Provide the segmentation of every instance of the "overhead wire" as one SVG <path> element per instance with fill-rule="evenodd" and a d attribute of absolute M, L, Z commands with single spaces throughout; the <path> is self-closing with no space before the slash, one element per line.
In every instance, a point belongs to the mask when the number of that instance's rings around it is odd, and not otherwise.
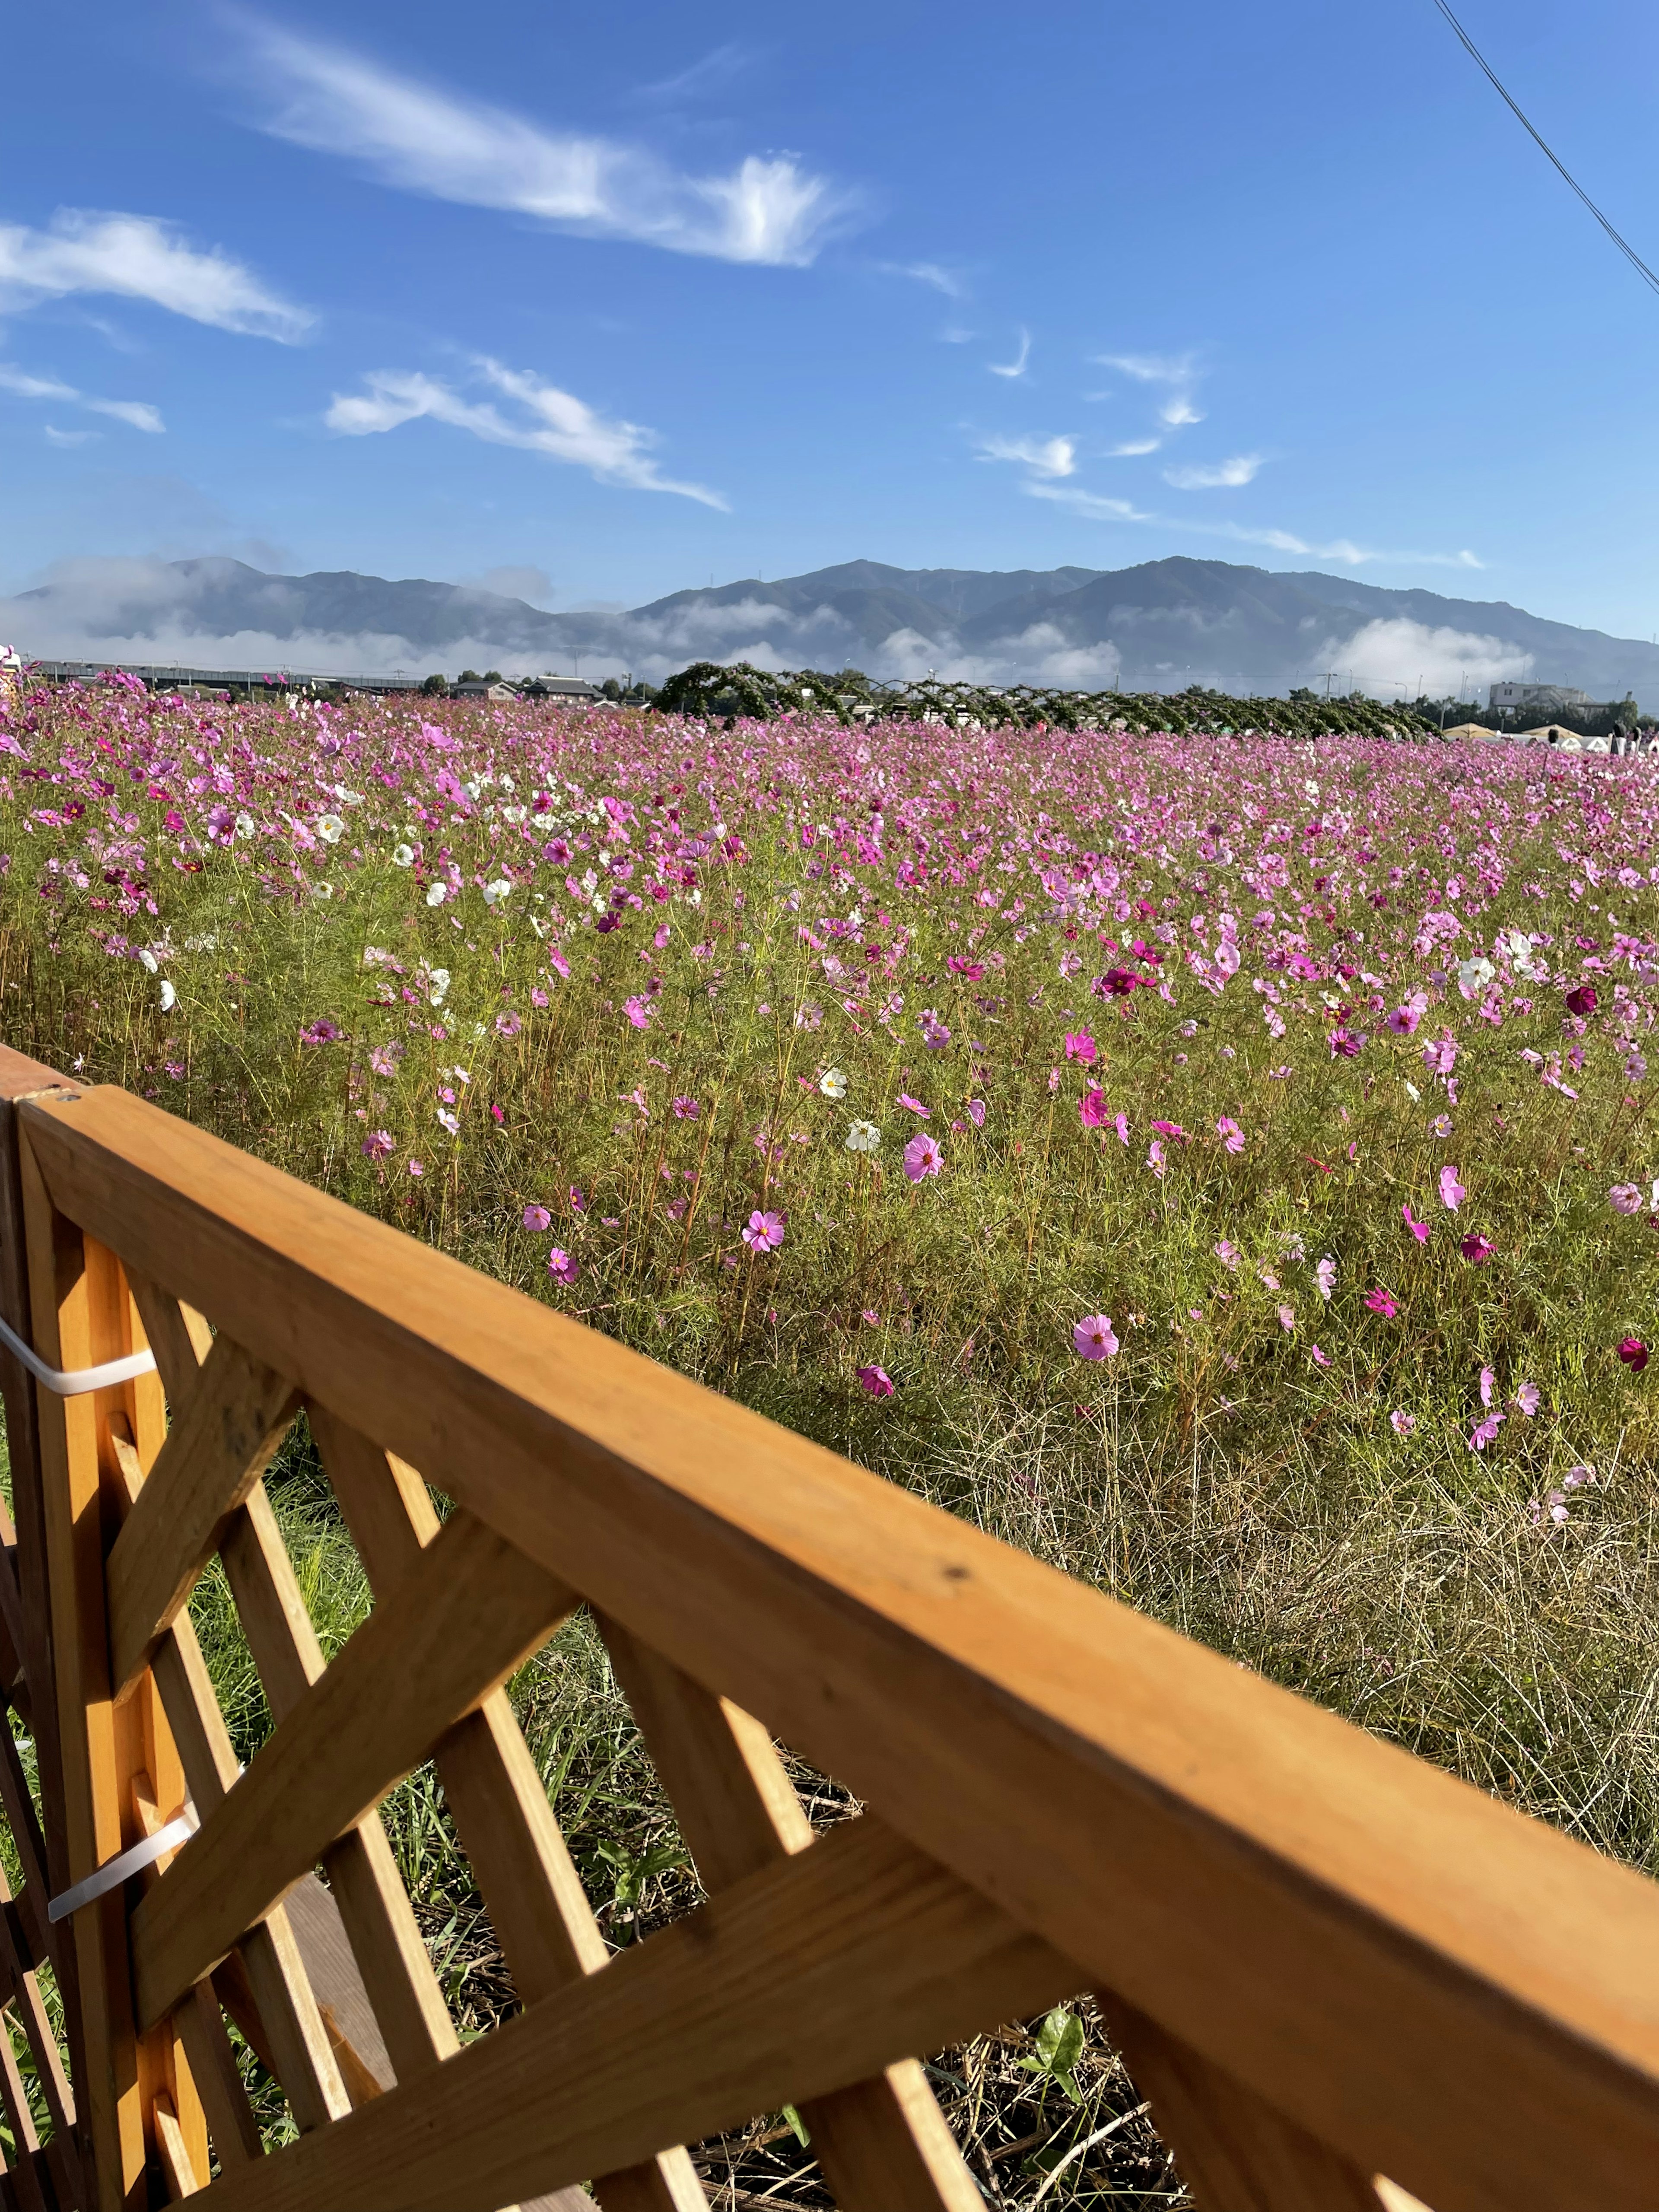
<path fill-rule="evenodd" d="M 1659 295 L 1659 276 L 1635 251 L 1565 167 L 1502 82 L 1463 27 L 1447 0 L 1434 0 L 1434 4 L 1453 30 L 1460 42 L 1547 159 L 1653 292 Z"/>

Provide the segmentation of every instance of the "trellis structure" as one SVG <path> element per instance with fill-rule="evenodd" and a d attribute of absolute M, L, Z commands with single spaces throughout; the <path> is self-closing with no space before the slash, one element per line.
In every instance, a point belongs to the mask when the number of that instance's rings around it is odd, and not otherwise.
<path fill-rule="evenodd" d="M 5 1200 L 4 1312 L 54 1386 L 7 1389 L 20 1528 L 0 1588 L 7 1696 L 39 1746 L 46 1834 L 3 1921 L 9 1999 L 30 2026 L 31 1961 L 54 1957 L 76 2036 L 48 2143 L 19 2156 L 3 2185 L 13 2203 L 110 2211 L 195 2193 L 229 2212 L 495 2212 L 588 2184 L 605 2212 L 690 2212 L 706 2200 L 684 2145 L 791 2102 L 805 2113 L 830 2191 L 853 2212 L 973 2212 L 981 2202 L 915 2058 L 1090 1987 L 1205 2212 L 1378 2212 L 1410 2193 L 1442 2212 L 1634 2212 L 1659 2202 L 1659 1887 L 825 1452 L 115 1089 L 77 1089 L 8 1054 L 0 1065 L 18 1176 Z M 501 1685 L 580 1604 L 592 1608 L 708 1894 L 686 1917 L 608 1956 Z M 430 1756 L 517 1986 L 518 2016 L 461 2048 L 376 1813 L 388 1790 Z M 325 1665 L 260 1478 L 301 1407 L 374 1594 L 369 1617 Z M 240 1772 L 189 1622 L 190 1590 L 220 1558 L 276 1723 Z M 778 1756 L 775 1738 L 847 1784 L 867 1809 L 815 1841 Z M 297 2138 L 265 2151 L 231 2052 L 228 2014 L 281 2081 Z M 145 1369 L 89 1392 L 76 1379 L 113 1362 Z"/>

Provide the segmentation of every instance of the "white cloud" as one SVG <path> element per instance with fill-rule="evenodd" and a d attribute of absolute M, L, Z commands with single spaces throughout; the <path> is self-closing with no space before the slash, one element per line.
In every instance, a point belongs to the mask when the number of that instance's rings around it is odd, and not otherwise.
<path fill-rule="evenodd" d="M 562 228 L 738 262 L 805 266 L 854 210 L 854 201 L 787 154 L 748 156 L 728 175 L 696 177 L 675 173 L 653 152 L 596 135 L 546 130 L 501 108 L 425 86 L 336 46 L 303 38 L 256 21 L 249 26 L 265 79 L 283 102 L 265 126 L 274 134 L 313 150 L 356 158 L 385 183 L 445 200 L 530 215 Z"/>
<path fill-rule="evenodd" d="M 659 477 L 648 452 L 655 434 L 633 423 L 604 417 L 575 397 L 535 377 L 483 357 L 474 365 L 477 375 L 518 405 L 521 418 L 509 421 L 491 400 L 469 401 L 443 382 L 418 372 L 375 371 L 365 376 L 366 392 L 334 396 L 325 420 L 331 429 L 351 436 L 387 432 L 416 419 L 428 418 L 465 430 L 485 441 L 540 453 L 550 459 L 586 468 L 598 480 L 635 489 L 675 493 L 724 510 L 727 502 L 707 488 Z"/>
<path fill-rule="evenodd" d="M 1018 354 L 1014 362 L 1007 365 L 987 364 L 990 373 L 1006 379 L 1018 379 L 1024 375 L 1029 361 L 1031 341 L 1029 331 L 1021 328 Z"/>
<path fill-rule="evenodd" d="M 1184 489 L 1242 487 L 1252 482 L 1261 466 L 1263 456 L 1256 454 L 1243 454 L 1227 459 L 1217 464 L 1180 466 L 1164 471 L 1164 480 L 1173 487 Z"/>
<path fill-rule="evenodd" d="M 1158 410 L 1158 419 L 1171 428 L 1194 425 L 1206 418 L 1204 413 L 1194 407 L 1189 397 L 1184 394 L 1178 394 L 1163 404 Z"/>
<path fill-rule="evenodd" d="M 930 262 L 918 262 L 911 264 L 883 263 L 878 265 L 886 273 L 903 276 L 931 287 L 953 300 L 963 300 L 969 296 L 967 287 L 962 279 L 939 264 Z"/>
<path fill-rule="evenodd" d="M 0 310 L 16 310 L 70 294 L 99 293 L 143 300 L 200 323 L 234 332 L 295 342 L 315 320 L 309 312 L 282 299 L 240 264 L 216 248 L 200 251 L 185 242 L 174 226 L 158 217 L 60 209 L 46 230 L 0 224 Z"/>
<path fill-rule="evenodd" d="M 1170 428 L 1192 425 L 1206 419 L 1193 400 L 1199 374 L 1191 354 L 1176 356 L 1130 355 L 1095 356 L 1096 364 L 1113 368 L 1140 383 L 1169 386 L 1169 396 L 1158 408 L 1158 420 Z"/>
<path fill-rule="evenodd" d="M 1131 502 L 1125 500 L 1091 493 L 1079 488 L 1063 487 L 1037 481 L 1028 481 L 1022 489 L 1035 496 L 1048 499 L 1096 519 L 1152 523 L 1160 520 L 1155 514 L 1137 510 Z"/>
<path fill-rule="evenodd" d="M 92 411 L 126 422 L 131 427 L 156 435 L 166 428 L 159 410 L 149 403 L 88 398 L 56 377 L 37 375 L 8 364 L 0 364 L 0 389 L 24 398 L 79 404 Z M 96 433 L 49 433 L 52 443 L 82 443 Z"/>
<path fill-rule="evenodd" d="M 1164 441 L 1158 438 L 1154 437 L 1142 440 L 1126 441 L 1109 449 L 1107 458 L 1140 457 L 1159 450 Z"/>
<path fill-rule="evenodd" d="M 1040 478 L 1062 478 L 1074 474 L 1076 466 L 1076 449 L 1073 439 L 1059 435 L 1041 442 L 1030 437 L 1012 439 L 990 434 L 978 440 L 979 459 L 1024 464 Z"/>
<path fill-rule="evenodd" d="M 1493 636 L 1428 625 L 1402 618 L 1373 620 L 1347 639 L 1327 638 L 1314 656 L 1320 665 L 1369 690 L 1398 686 L 1414 696 L 1420 689 L 1433 696 L 1460 692 L 1464 685 L 1523 679 L 1532 673 L 1534 656 Z"/>
<path fill-rule="evenodd" d="M 1027 494 L 1065 505 L 1092 519 L 1152 525 L 1175 532 L 1224 538 L 1234 542 L 1264 545 L 1280 551 L 1356 566 L 1374 563 L 1397 566 L 1428 565 L 1479 570 L 1485 565 L 1467 548 L 1455 554 L 1384 550 L 1364 547 L 1346 538 L 1323 543 L 1306 540 L 1285 530 L 1272 527 L 1250 527 L 1230 522 L 1204 522 L 1136 509 L 1128 501 L 1096 494 L 1078 487 L 1028 479 L 1021 487 Z"/>
<path fill-rule="evenodd" d="M 103 434 L 89 429 L 66 431 L 54 425 L 49 424 L 44 426 L 44 434 L 50 444 L 63 447 L 74 447 L 99 439 Z"/>

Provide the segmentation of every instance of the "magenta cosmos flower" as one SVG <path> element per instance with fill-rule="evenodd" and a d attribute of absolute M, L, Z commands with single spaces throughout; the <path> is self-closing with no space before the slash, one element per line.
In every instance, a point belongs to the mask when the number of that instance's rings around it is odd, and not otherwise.
<path fill-rule="evenodd" d="M 1648 1363 L 1649 1352 L 1645 1345 L 1641 1340 L 1630 1336 L 1621 1340 L 1617 1347 L 1617 1357 L 1636 1373 L 1641 1372 Z"/>
<path fill-rule="evenodd" d="M 1217 1133 L 1222 1139 L 1227 1152 L 1236 1154 L 1244 1150 L 1245 1139 L 1240 1126 L 1231 1117 L 1223 1116 L 1215 1124 Z"/>
<path fill-rule="evenodd" d="M 743 1240 L 757 1256 L 778 1248 L 783 1240 L 786 1227 L 783 1218 L 775 1211 L 758 1210 L 752 1211 L 749 1220 L 741 1231 Z"/>
<path fill-rule="evenodd" d="M 1370 1310 L 1385 1318 L 1394 1318 L 1398 1310 L 1396 1300 L 1382 1287 L 1376 1286 L 1369 1292 L 1364 1301 L 1365 1306 Z"/>
<path fill-rule="evenodd" d="M 555 1247 L 550 1250 L 548 1261 L 548 1273 L 557 1280 L 567 1285 L 574 1284 L 580 1272 L 578 1264 L 569 1253 L 562 1248 Z"/>
<path fill-rule="evenodd" d="M 372 1132 L 363 1139 L 361 1148 L 363 1155 L 373 1160 L 378 1161 L 388 1156 L 395 1148 L 393 1137 L 386 1129 Z"/>
<path fill-rule="evenodd" d="M 1408 1201 L 1401 1209 L 1403 1220 L 1413 1237 L 1419 1243 L 1425 1243 L 1431 1233 L 1429 1224 L 1413 1218 Z"/>
<path fill-rule="evenodd" d="M 527 1231 L 537 1233 L 547 1231 L 551 1226 L 551 1214 L 548 1209 L 538 1204 L 532 1203 L 525 1206 L 522 1214 L 522 1225 Z"/>
<path fill-rule="evenodd" d="M 1465 1259 L 1476 1265 L 1484 1265 L 1493 1256 L 1496 1248 L 1492 1242 L 1480 1233 L 1472 1233 L 1461 1239 L 1459 1250 Z"/>
<path fill-rule="evenodd" d="M 1092 1065 L 1096 1060 L 1097 1050 L 1095 1040 L 1087 1031 L 1075 1033 L 1067 1033 L 1065 1039 L 1065 1056 L 1067 1060 L 1076 1060 L 1085 1066 Z"/>
<path fill-rule="evenodd" d="M 1587 983 L 1578 987 L 1565 994 L 1565 1003 L 1568 1010 L 1574 1015 L 1582 1018 L 1586 1018 L 1595 1012 L 1598 1003 L 1597 995 L 1594 987 Z"/>
<path fill-rule="evenodd" d="M 1086 1128 L 1101 1127 L 1109 1119 L 1108 1105 L 1104 1091 L 1097 1086 L 1091 1086 L 1083 1096 L 1079 1103 L 1079 1115 L 1082 1126 Z"/>
<path fill-rule="evenodd" d="M 1074 1349 L 1080 1358 L 1092 1362 L 1115 1355 L 1120 1347 L 1110 1316 L 1095 1315 L 1076 1322 L 1072 1333 Z"/>
<path fill-rule="evenodd" d="M 892 1395 L 895 1390 L 894 1382 L 880 1364 L 872 1364 L 859 1368 L 856 1371 L 857 1379 L 865 1390 L 872 1397 L 882 1398 Z"/>
<path fill-rule="evenodd" d="M 943 1153 L 936 1139 L 926 1133 L 920 1133 L 907 1143 L 902 1158 L 903 1171 L 911 1183 L 919 1183 L 927 1177 L 939 1174 L 943 1165 Z"/>

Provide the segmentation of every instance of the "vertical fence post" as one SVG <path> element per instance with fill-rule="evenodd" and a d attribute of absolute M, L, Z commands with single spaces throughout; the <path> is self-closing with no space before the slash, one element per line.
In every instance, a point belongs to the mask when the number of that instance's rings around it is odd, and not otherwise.
<path fill-rule="evenodd" d="M 61 1760 L 61 1801 L 70 1882 L 81 1881 L 146 1834 L 146 1814 L 177 1812 L 183 1786 L 178 1756 L 148 1674 L 118 1705 L 111 1694 L 106 1614 L 105 1559 L 127 1509 L 127 1489 L 112 1441 L 112 1421 L 154 1448 L 162 1415 L 158 1382 L 149 1376 L 93 1394 L 58 1395 L 40 1386 L 36 1394 L 45 1545 Z M 88 2200 L 101 2212 L 135 2212 L 167 2193 L 155 2142 L 157 2100 L 168 2120 L 176 2118 L 200 2186 L 207 2181 L 205 2124 L 186 2063 L 168 2022 L 140 2036 L 133 2014 L 125 1887 L 117 1887 L 72 1915 L 83 2051 L 78 2088 Z M 24 1136 L 18 1148 L 33 1349 L 54 1368 L 73 1370 L 120 1358 L 145 1343 L 120 1263 L 55 1208 Z"/>

